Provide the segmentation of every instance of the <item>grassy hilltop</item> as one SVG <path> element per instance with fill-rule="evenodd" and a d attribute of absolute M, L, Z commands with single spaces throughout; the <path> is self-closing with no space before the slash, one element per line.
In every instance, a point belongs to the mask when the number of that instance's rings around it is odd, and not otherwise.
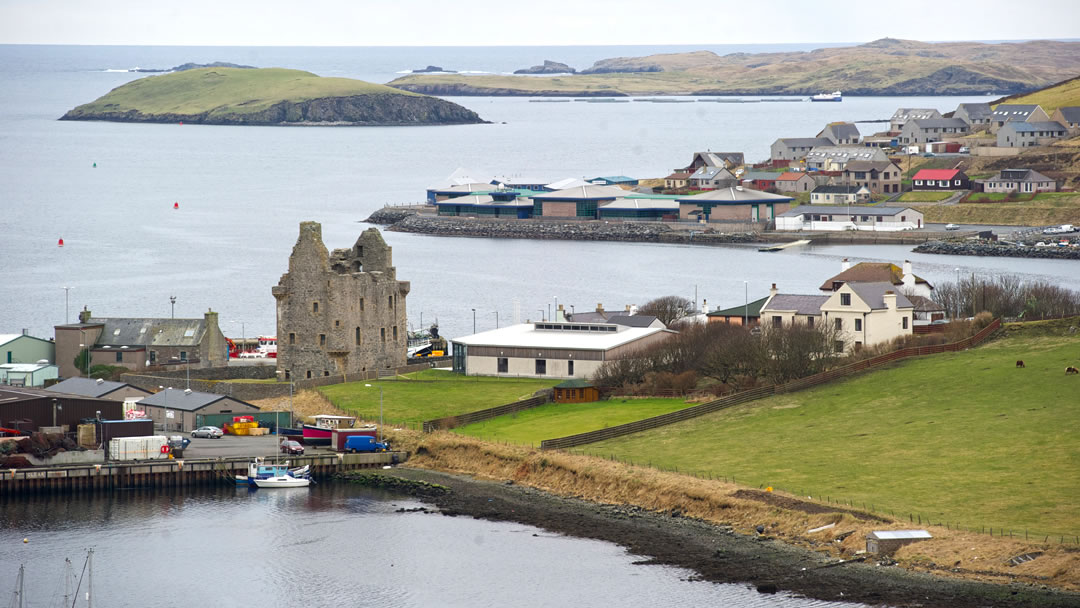
<path fill-rule="evenodd" d="M 210 124 L 317 124 L 321 123 L 386 125 L 399 124 L 446 124 L 483 122 L 475 113 L 451 102 L 354 79 L 321 77 L 306 71 L 277 68 L 247 69 L 214 67 L 190 70 L 143 78 L 118 87 L 91 103 L 80 105 L 63 116 L 61 120 L 105 120 L 131 122 L 186 122 Z"/>
<path fill-rule="evenodd" d="M 990 91 L 1009 93 L 1029 91 L 1080 73 L 1080 43 L 1048 41 L 998 44 L 970 43 L 930 43 L 891 39 L 884 39 L 857 46 L 822 49 L 805 52 L 762 53 L 736 53 L 720 56 L 708 51 L 605 59 L 578 74 L 539 78 L 530 76 L 438 74 L 413 74 L 394 80 L 390 86 L 429 94 L 565 96 L 697 94 L 701 95 L 805 95 L 840 89 L 849 95 L 939 95 L 984 94 Z"/>

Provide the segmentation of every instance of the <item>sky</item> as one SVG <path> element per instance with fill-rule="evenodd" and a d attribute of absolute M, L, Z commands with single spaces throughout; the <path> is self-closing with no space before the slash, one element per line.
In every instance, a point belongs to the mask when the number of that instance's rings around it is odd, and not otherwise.
<path fill-rule="evenodd" d="M 957 40 L 1004 40 L 1080 38 L 1080 0 L 1026 0 L 1018 13 L 1016 0 L 907 0 L 903 2 L 817 2 L 813 0 L 717 1 L 705 3 L 641 0 L 184 0 L 0 0 L 0 44 L 319 46 L 424 46 L 738 44 L 800 42 L 862 42 L 888 37 L 930 41 Z"/>

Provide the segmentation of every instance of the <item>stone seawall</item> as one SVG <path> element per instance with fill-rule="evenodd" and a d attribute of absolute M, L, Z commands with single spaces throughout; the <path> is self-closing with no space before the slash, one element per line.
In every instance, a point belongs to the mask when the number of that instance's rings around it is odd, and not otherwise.
<path fill-rule="evenodd" d="M 537 221 L 409 215 L 391 225 L 388 230 L 393 231 L 445 236 L 496 238 L 512 238 L 542 240 L 572 240 L 712 244 L 752 242 L 757 240 L 756 234 L 743 232 L 735 233 L 721 233 L 714 225 L 704 232 L 695 232 L 676 230 L 666 224 L 639 222 L 560 221 L 548 220 Z"/>
<path fill-rule="evenodd" d="M 1017 257 L 1051 259 L 1063 259 L 1080 260 L 1080 248 L 1070 247 L 1037 247 L 1008 245 L 1003 243 L 979 242 L 953 242 L 931 241 L 913 248 L 913 252 L 955 255 L 984 256 Z"/>

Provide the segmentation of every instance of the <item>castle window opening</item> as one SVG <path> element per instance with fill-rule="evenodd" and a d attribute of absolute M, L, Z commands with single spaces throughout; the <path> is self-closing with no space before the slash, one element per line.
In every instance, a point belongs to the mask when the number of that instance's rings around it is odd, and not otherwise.
<path fill-rule="evenodd" d="M 312 308 L 312 312 L 314 313 L 318 313 L 319 311 L 319 304 L 316 300 L 316 302 L 313 302 Z"/>

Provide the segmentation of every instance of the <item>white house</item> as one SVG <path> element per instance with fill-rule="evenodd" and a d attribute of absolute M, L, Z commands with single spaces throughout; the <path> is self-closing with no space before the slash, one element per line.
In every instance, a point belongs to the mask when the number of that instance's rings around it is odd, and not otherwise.
<path fill-rule="evenodd" d="M 910 208 L 892 207 L 859 207 L 816 205 L 801 205 L 775 217 L 776 230 L 793 231 L 842 231 L 847 230 L 870 231 L 894 231 L 920 229 L 923 225 L 923 214 Z"/>
<path fill-rule="evenodd" d="M 673 331 L 653 325 L 638 327 L 611 322 L 576 322 L 556 321 L 518 324 L 454 339 L 452 349 L 454 371 L 465 375 L 548 378 L 588 378 L 605 361 L 627 357 L 644 348 L 660 342 L 674 335 Z"/>
<path fill-rule="evenodd" d="M 840 337 L 836 345 L 837 351 L 846 350 L 888 342 L 898 337 L 913 334 L 914 305 L 889 282 L 867 283 L 848 282 L 842 285 L 821 305 L 822 321 L 837 331 Z"/>

